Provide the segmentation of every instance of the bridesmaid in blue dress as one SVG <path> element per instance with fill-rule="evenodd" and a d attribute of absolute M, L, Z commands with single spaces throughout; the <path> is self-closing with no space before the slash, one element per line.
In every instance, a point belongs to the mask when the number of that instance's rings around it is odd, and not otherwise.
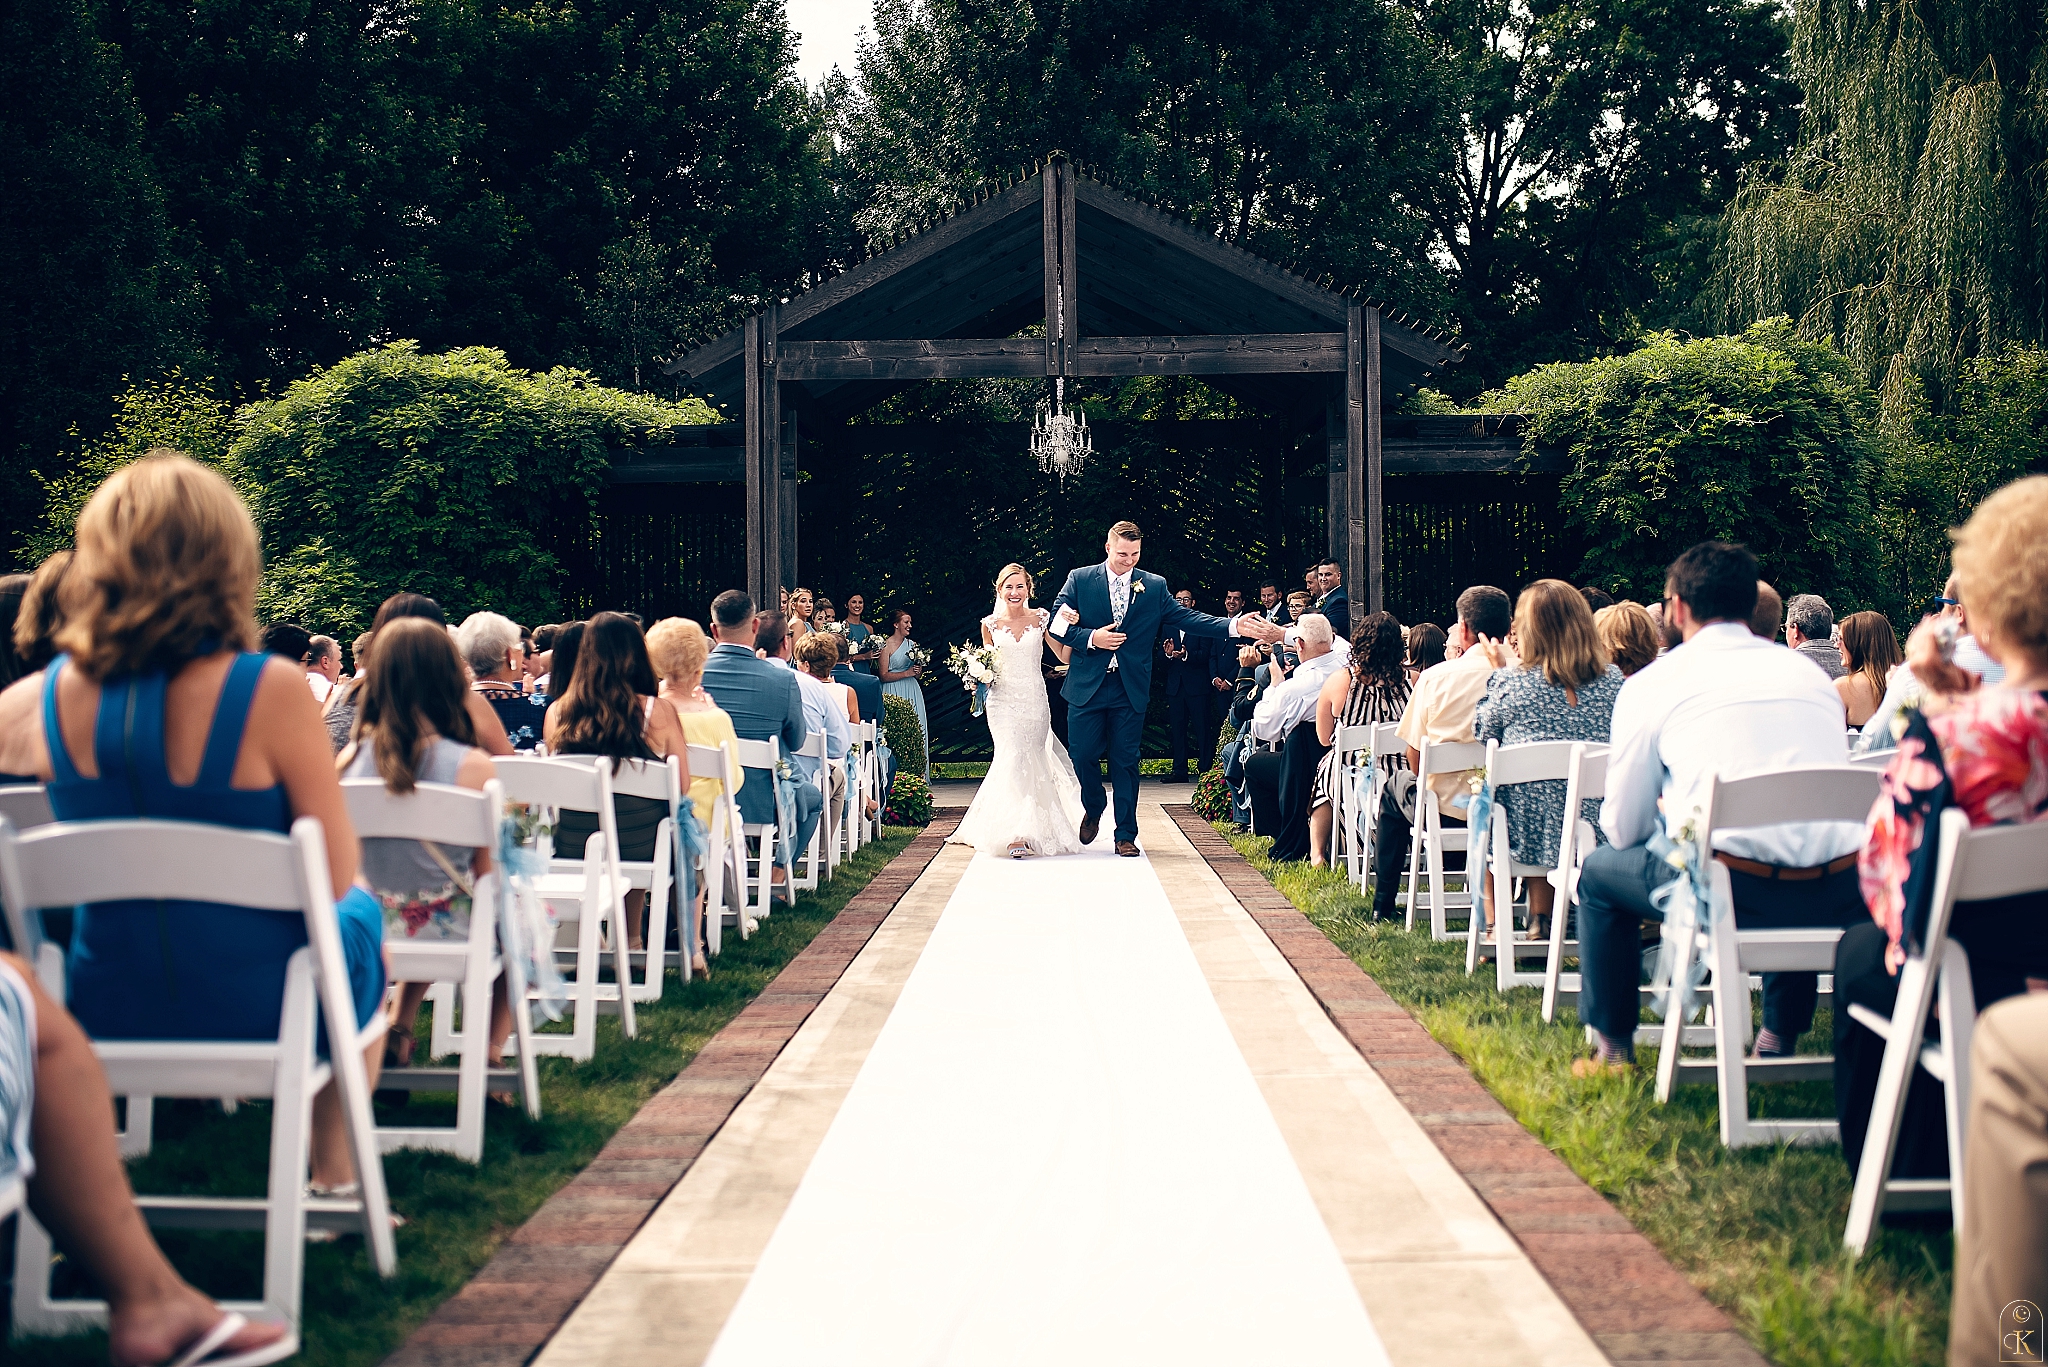
<path fill-rule="evenodd" d="M 369 894 L 353 887 L 359 853 L 317 707 L 296 663 L 251 651 L 259 555 L 251 514 L 221 476 L 180 455 L 145 458 L 109 477 L 80 515 L 57 645 L 67 653 L 0 695 L 0 768 L 44 779 L 56 818 L 67 821 L 147 817 L 284 833 L 298 815 L 320 819 L 359 1026 L 376 1017 L 385 991 L 381 912 Z M 68 977 L 69 1007 L 91 1036 L 102 1039 L 274 1039 L 278 1032 L 287 960 L 308 941 L 303 917 L 211 904 L 139 900 L 82 907 L 74 924 Z M 322 1188 L 344 1188 L 355 1180 L 343 1118 L 331 1085 L 315 1101 L 312 1180 Z M 382 1042 L 369 1051 L 373 1084 Z"/>
<path fill-rule="evenodd" d="M 880 647 L 878 674 L 883 683 L 883 693 L 906 698 L 914 708 L 925 739 L 926 765 L 925 778 L 929 778 L 930 733 L 925 700 L 919 678 L 922 668 L 910 662 L 910 651 L 918 644 L 907 637 L 912 625 L 911 615 L 906 609 L 896 608 L 886 611 L 885 620 L 889 634 Z"/>

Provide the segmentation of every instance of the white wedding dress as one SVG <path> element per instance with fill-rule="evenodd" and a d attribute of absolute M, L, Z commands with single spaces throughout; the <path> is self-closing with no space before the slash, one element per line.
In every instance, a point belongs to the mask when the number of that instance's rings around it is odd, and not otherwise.
<path fill-rule="evenodd" d="M 1047 611 L 1036 612 L 1037 622 L 1018 639 L 992 614 L 982 620 L 998 653 L 998 679 L 988 688 L 985 709 L 994 747 L 993 760 L 973 802 L 949 842 L 970 845 L 984 853 L 1004 856 L 1013 842 L 1022 838 L 1038 856 L 1079 853 L 1080 787 L 1069 755 L 1052 731 L 1045 685 L 1040 669 Z"/>

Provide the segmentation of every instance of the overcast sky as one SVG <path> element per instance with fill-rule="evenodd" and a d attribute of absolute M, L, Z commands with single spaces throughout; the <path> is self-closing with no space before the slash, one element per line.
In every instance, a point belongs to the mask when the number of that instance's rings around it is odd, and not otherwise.
<path fill-rule="evenodd" d="M 785 0 L 789 25 L 799 38 L 798 71 L 807 86 L 815 88 L 819 80 L 836 64 L 851 77 L 854 66 L 857 31 L 871 23 L 872 0 Z"/>

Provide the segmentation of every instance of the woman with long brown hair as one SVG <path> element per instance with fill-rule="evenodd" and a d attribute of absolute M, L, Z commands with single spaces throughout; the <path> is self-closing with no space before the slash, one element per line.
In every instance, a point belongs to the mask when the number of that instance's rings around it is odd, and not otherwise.
<path fill-rule="evenodd" d="M 1840 621 L 1842 656 L 1847 673 L 1833 683 L 1844 704 L 1848 726 L 1861 728 L 1872 717 L 1885 695 L 1891 670 L 1903 662 L 1903 656 L 1889 620 L 1881 612 L 1865 611 L 1849 615 Z"/>
<path fill-rule="evenodd" d="M 575 647 L 573 669 L 566 691 L 547 713 L 544 736 L 551 754 L 596 754 L 613 760 L 615 769 L 627 759 L 657 760 L 686 753 L 688 740 L 673 704 L 658 696 L 658 684 L 640 626 L 622 613 L 603 612 L 588 620 Z M 664 801 L 621 794 L 613 798 L 620 859 L 638 862 L 652 860 L 659 824 L 670 814 Z M 557 849 L 577 852 L 599 826 L 598 814 L 564 811 L 553 834 Z M 646 899 L 645 890 L 634 890 L 627 897 L 628 946 L 642 947 L 641 913 Z"/>
<path fill-rule="evenodd" d="M 1412 690 L 1404 669 L 1405 641 L 1401 626 L 1391 613 L 1383 611 L 1364 616 L 1353 631 L 1348 668 L 1327 680 L 1318 696 L 1315 714 L 1318 738 L 1324 746 L 1333 746 L 1339 726 L 1399 722 Z M 1334 748 L 1325 754 L 1316 774 L 1309 815 L 1311 833 L 1310 864 L 1315 867 L 1325 867 L 1333 819 L 1339 755 Z M 1387 759 L 1405 768 L 1405 755 Z"/>
<path fill-rule="evenodd" d="M 392 620 L 381 629 L 360 689 L 355 737 L 335 761 L 343 779 L 379 778 L 393 795 L 410 793 L 421 782 L 481 789 L 496 775 L 490 756 L 477 746 L 465 671 L 447 630 L 429 620 L 415 617 Z M 388 939 L 466 941 L 469 937 L 473 881 L 491 868 L 490 850 L 437 846 L 417 839 L 364 838 L 357 885 L 378 899 Z M 404 983 L 385 1049 L 385 1066 L 409 1067 L 414 1053 L 413 1026 L 429 984 Z M 494 995 L 488 1055 L 495 1065 L 512 1026 L 509 1004 L 501 990 Z"/>

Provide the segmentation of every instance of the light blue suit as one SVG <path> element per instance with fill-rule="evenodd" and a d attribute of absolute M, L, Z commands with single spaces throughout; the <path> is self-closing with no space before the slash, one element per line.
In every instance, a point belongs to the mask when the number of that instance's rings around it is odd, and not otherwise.
<path fill-rule="evenodd" d="M 786 756 L 792 756 L 804 746 L 808 732 L 802 694 L 794 673 L 782 665 L 757 658 L 749 647 L 722 642 L 708 654 L 701 686 L 732 719 L 736 735 L 745 740 L 778 739 Z M 767 770 L 749 768 L 737 798 L 743 820 L 751 825 L 776 822 L 773 776 Z M 800 783 L 797 788 L 799 833 L 807 844 L 808 830 L 814 829 L 822 807 L 815 786 Z M 784 851 L 784 864 L 793 856 Z"/>

